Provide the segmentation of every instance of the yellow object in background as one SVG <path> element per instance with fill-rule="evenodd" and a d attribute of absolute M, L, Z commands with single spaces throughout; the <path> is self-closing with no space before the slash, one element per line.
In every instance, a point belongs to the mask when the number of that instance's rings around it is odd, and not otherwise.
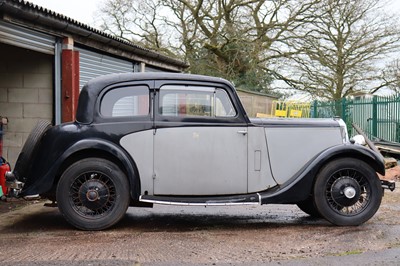
<path fill-rule="evenodd" d="M 310 113 L 311 103 L 307 102 L 289 101 L 273 101 L 271 113 L 276 117 L 280 117 L 301 118 L 308 118 L 310 117 Z"/>

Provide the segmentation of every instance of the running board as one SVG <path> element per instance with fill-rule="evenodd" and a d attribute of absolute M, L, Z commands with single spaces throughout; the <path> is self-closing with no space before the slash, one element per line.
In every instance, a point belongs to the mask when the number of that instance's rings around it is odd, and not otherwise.
<path fill-rule="evenodd" d="M 222 206 L 245 205 L 257 205 L 261 204 L 261 196 L 257 193 L 253 194 L 242 195 L 224 196 L 216 196 L 212 197 L 206 196 L 202 197 L 200 196 L 196 197 L 174 196 L 159 196 L 141 195 L 138 201 L 148 203 L 169 205 L 186 206 Z"/>

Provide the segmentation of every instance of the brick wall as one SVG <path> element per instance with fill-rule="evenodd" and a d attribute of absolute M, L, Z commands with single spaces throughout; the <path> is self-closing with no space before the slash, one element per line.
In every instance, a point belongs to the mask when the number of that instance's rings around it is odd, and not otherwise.
<path fill-rule="evenodd" d="M 53 80 L 52 76 L 53 62 L 53 56 L 47 55 L 28 50 L 7 45 L 0 43 L 0 116 L 5 116 L 9 118 L 9 124 L 3 127 L 4 134 L 3 137 L 3 156 L 14 166 L 15 162 L 22 147 L 29 133 L 39 119 L 47 119 L 51 121 L 53 117 Z"/>

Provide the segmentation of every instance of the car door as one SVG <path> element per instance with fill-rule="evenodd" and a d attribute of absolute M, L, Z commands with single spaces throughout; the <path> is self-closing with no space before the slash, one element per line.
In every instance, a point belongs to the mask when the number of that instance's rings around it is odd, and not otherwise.
<path fill-rule="evenodd" d="M 156 115 L 154 141 L 154 195 L 223 195 L 247 193 L 247 125 L 232 102 L 232 97 L 226 89 L 213 86 L 169 85 L 162 85 L 158 93 L 156 108 Z"/>

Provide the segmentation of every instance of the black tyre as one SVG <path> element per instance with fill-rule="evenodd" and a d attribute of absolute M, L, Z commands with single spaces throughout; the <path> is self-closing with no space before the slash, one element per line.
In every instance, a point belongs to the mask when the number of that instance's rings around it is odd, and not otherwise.
<path fill-rule="evenodd" d="M 309 197 L 309 198 L 296 204 L 302 211 L 306 213 L 312 217 L 316 218 L 320 218 L 321 216 L 315 206 L 314 199 L 313 197 Z"/>
<path fill-rule="evenodd" d="M 130 199 L 129 192 L 129 183 L 125 174 L 113 163 L 107 160 L 99 158 L 87 158 L 72 164 L 62 175 L 58 184 L 56 196 L 59 210 L 70 224 L 82 230 L 101 230 L 110 227 L 119 221 L 125 214 L 129 204 Z"/>
<path fill-rule="evenodd" d="M 32 130 L 24 144 L 24 145 L 17 159 L 14 169 L 14 173 L 18 178 L 19 180 L 23 180 L 27 177 L 28 171 L 29 173 L 30 162 L 34 156 L 41 139 L 46 131 L 51 127 L 51 123 L 46 120 L 39 120 L 36 125 Z"/>
<path fill-rule="evenodd" d="M 380 181 L 375 171 L 366 163 L 357 159 L 347 158 L 343 158 L 331 162 L 324 167 L 319 173 L 316 180 L 314 188 L 314 198 L 315 206 L 323 218 L 336 225 L 350 226 L 359 225 L 369 220 L 377 211 L 381 203 L 383 192 Z"/>

